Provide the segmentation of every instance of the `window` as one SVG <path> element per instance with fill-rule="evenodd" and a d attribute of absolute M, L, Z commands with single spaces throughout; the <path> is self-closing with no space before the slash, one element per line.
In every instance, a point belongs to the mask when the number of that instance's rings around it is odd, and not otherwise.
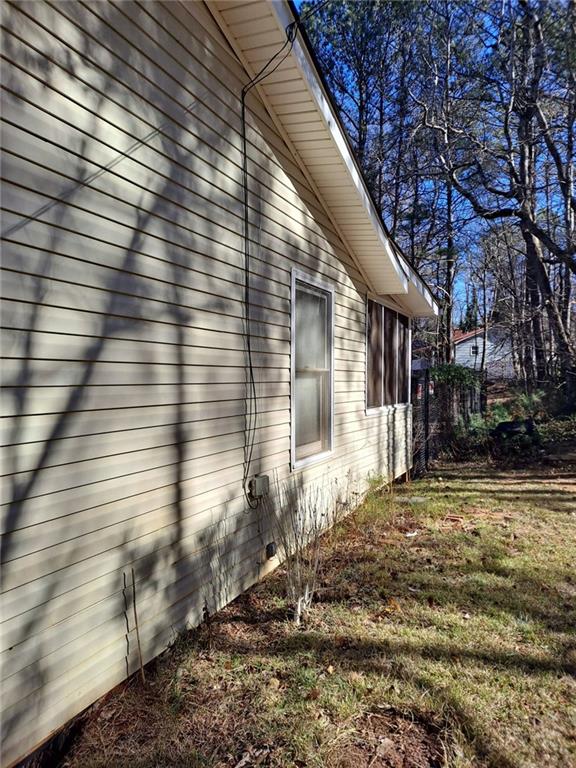
<path fill-rule="evenodd" d="M 383 330 L 382 326 L 383 318 L 382 306 L 369 300 L 367 313 L 368 333 L 367 355 L 368 359 L 367 394 L 367 403 L 369 408 L 374 407 L 381 407 L 383 400 Z"/>
<path fill-rule="evenodd" d="M 479 346 L 477 345 L 473 345 L 471 348 L 471 354 L 474 356 L 478 356 L 479 352 Z"/>
<path fill-rule="evenodd" d="M 410 322 L 407 317 L 372 300 L 368 300 L 367 305 L 367 408 L 375 408 L 400 403 L 409 403 L 410 360 L 411 356 L 410 343 Z"/>
<path fill-rule="evenodd" d="M 333 370 L 332 355 L 333 333 L 332 329 L 333 295 L 329 287 L 307 276 L 294 272 L 292 283 L 292 391 L 293 395 L 292 420 L 292 446 L 293 464 L 317 458 L 332 449 L 332 413 Z"/>
<path fill-rule="evenodd" d="M 398 313 L 397 317 L 398 331 L 398 349 L 397 360 L 398 382 L 398 403 L 409 403 L 409 384 L 411 355 L 410 344 L 410 326 L 409 319 L 405 316 Z"/>

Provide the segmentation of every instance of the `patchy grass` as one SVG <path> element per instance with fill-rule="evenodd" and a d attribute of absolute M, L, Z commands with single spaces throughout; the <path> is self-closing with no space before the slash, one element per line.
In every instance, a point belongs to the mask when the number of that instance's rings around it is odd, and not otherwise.
<path fill-rule="evenodd" d="M 504 472 L 487 464 L 449 465 L 430 477 L 369 498 L 326 542 L 318 600 L 304 629 L 296 630 L 288 619 L 280 571 L 232 604 L 213 620 L 209 652 L 206 627 L 186 634 L 156 662 L 144 689 L 135 678 L 97 707 L 64 765 L 68 768 L 266 766 L 429 768 L 433 766 L 513 768 L 576 766 L 576 572 L 576 451 L 567 445 L 559 455 L 543 459 L 534 467 Z"/>

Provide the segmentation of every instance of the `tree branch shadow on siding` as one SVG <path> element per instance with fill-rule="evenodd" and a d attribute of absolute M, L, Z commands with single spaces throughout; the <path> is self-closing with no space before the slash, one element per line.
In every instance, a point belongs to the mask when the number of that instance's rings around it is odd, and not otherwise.
<path fill-rule="evenodd" d="M 94 329 L 78 358 L 83 363 L 77 380 L 65 388 L 66 396 L 54 416 L 28 472 L 12 476 L 11 502 L 4 523 L 4 536 L 2 544 L 2 568 L 7 577 L 18 560 L 20 550 L 14 550 L 18 533 L 27 522 L 28 505 L 47 491 L 41 484 L 52 467 L 69 465 L 76 472 L 84 452 L 94 445 L 94 433 L 82 437 L 86 429 L 82 427 L 72 443 L 76 446 L 75 455 L 62 453 L 63 440 L 77 432 L 74 427 L 92 395 L 96 373 L 114 339 L 138 334 L 156 320 L 173 328 L 174 369 L 176 373 L 172 444 L 173 455 L 171 484 L 173 488 L 171 532 L 165 547 L 159 547 L 157 541 L 146 551 L 139 541 L 133 541 L 127 524 L 121 539 L 111 542 L 115 555 L 107 573 L 110 584 L 105 594 L 115 602 L 108 621 L 115 620 L 121 634 L 125 611 L 122 595 L 122 573 L 133 564 L 136 570 L 137 592 L 145 585 L 148 590 L 163 592 L 166 580 L 161 571 L 167 565 L 174 568 L 174 581 L 179 582 L 194 570 L 196 556 L 183 548 L 185 506 L 190 504 L 185 495 L 187 452 L 193 438 L 185 429 L 186 377 L 186 362 L 184 329 L 192 320 L 195 311 L 181 309 L 190 302 L 182 297 L 182 273 L 192 274 L 183 255 L 196 252 L 194 238 L 187 228 L 183 181 L 195 152 L 190 137 L 186 136 L 186 151 L 177 145 L 185 133 L 184 127 L 165 126 L 161 139 L 164 152 L 171 156 L 168 169 L 159 187 L 154 172 L 149 176 L 153 189 L 152 194 L 142 193 L 127 243 L 118 262 L 99 288 L 105 300 L 99 327 Z M 75 242 L 70 232 L 76 224 L 76 202 L 91 197 L 90 185 L 82 181 L 90 176 L 91 162 L 88 157 L 91 144 L 83 139 L 78 148 L 75 175 L 80 181 L 74 189 L 67 185 L 63 194 L 56 193 L 56 203 L 37 216 L 27 216 L 14 243 L 16 257 L 21 236 L 38 241 L 38 232 L 31 236 L 25 226 L 31 223 L 51 226 L 51 234 L 38 270 L 31 276 L 32 311 L 25 326 L 27 330 L 21 361 L 8 385 L 16 387 L 14 428 L 11 434 L 13 466 L 19 467 L 19 449 L 15 444 L 23 422 L 30 414 L 28 407 L 37 391 L 38 379 L 31 366 L 32 358 L 43 356 L 35 335 L 42 328 L 50 306 L 54 305 L 46 279 L 54 261 L 49 254 L 70 243 L 73 251 Z M 33 713 L 45 713 L 47 704 L 42 690 L 54 673 L 46 670 L 46 656 L 51 650 L 41 632 L 54 630 L 50 615 L 55 598 L 61 598 L 69 589 L 68 570 L 80 562 L 77 546 L 81 545 L 80 538 L 65 536 L 58 549 L 58 559 L 43 577 L 42 593 L 24 618 L 16 619 L 4 669 L 10 669 L 10 659 L 27 643 L 24 672 L 15 671 L 23 690 L 4 719 L 4 733 L 15 732 L 22 718 L 28 723 Z M 152 287 L 140 268 L 142 260 L 149 250 L 143 243 L 151 236 L 158 242 L 158 225 L 168 241 L 180 238 L 177 250 L 182 256 L 180 263 L 173 252 L 167 264 L 166 280 Z M 98 58 L 100 44 L 107 41 L 120 9 L 108 7 L 104 21 L 90 17 L 94 37 L 82 37 L 82 56 Z M 129 64 L 144 67 L 151 79 L 148 85 L 151 101 L 169 107 L 173 101 L 184 101 L 184 84 L 178 91 L 165 92 L 163 79 L 154 82 L 155 71 L 146 61 L 133 59 Z M 124 96 L 119 85 L 126 64 L 115 59 L 100 84 L 103 94 L 122 100 Z M 203 309 L 211 312 L 230 311 L 230 303 L 215 291 L 210 295 L 209 285 L 218 281 L 206 275 L 207 297 L 202 299 Z M 29 28 L 41 35 L 34 21 L 16 13 L 10 26 L 25 40 L 30 37 Z M 148 380 L 153 383 L 158 366 L 152 344 L 150 357 L 146 357 L 146 347 L 139 360 L 137 383 L 142 370 L 150 372 Z M 157 622 L 167 627 L 181 619 L 181 609 L 173 606 Z M 42 56 L 22 57 L 33 70 L 42 73 L 46 62 Z M 83 71 L 79 58 L 75 66 L 62 65 L 69 73 L 71 93 L 76 82 L 74 73 Z M 63 72 L 54 64 L 47 73 L 48 84 L 43 94 L 48 98 L 48 88 Z M 66 617 L 73 617 L 77 609 L 73 598 L 66 609 L 60 600 L 58 611 Z M 86 22 L 87 17 L 78 5 L 66 9 L 76 21 Z M 18 60 L 24 44 L 17 44 L 7 29 L 14 58 Z M 83 486 L 78 475 L 63 485 L 63 497 L 67 496 L 66 489 Z M 157 315 L 146 314 L 152 305 L 147 299 L 164 301 Z M 87 132 L 98 137 L 100 129 L 96 113 Z M 74 514 L 64 500 L 58 508 L 58 516 Z M 14 88 L 14 93 L 26 93 L 28 85 L 24 77 Z M 10 578 L 20 592 L 25 586 L 26 576 Z M 57 26 L 63 21 L 55 9 L 49 21 Z M 48 49 L 54 45 L 50 35 L 45 34 L 43 43 Z M 97 97 L 95 113 L 101 111 L 104 95 Z M 205 388 L 210 391 L 210 368 L 206 368 Z M 172 287 L 166 306 L 165 283 Z M 54 361 L 54 379 L 62 366 Z M 216 242 L 219 234 L 215 224 L 211 233 Z M 107 471 L 104 480 L 113 479 L 114 472 Z M 122 183 L 115 169 L 113 183 Z M 203 543 L 207 548 L 213 544 L 209 536 Z M 111 519 L 112 526 L 119 522 L 120 514 Z M 150 617 L 143 613 L 140 620 L 150 621 Z M 134 656 L 134 648 L 129 648 L 127 657 Z M 174 201 L 174 189 L 182 197 Z M 89 102 L 90 94 L 85 92 L 82 96 Z M 127 46 L 122 56 L 130 56 Z M 211 136 L 211 147 L 218 144 Z M 36 648 L 29 648 L 32 637 Z"/>
<path fill-rule="evenodd" d="M 66 397 L 46 414 L 27 471 L 14 476 L 2 550 L 2 571 L 15 584 L 6 667 L 21 654 L 13 678 L 21 689 L 4 722 L 4 733 L 14 732 L 54 709 L 54 700 L 42 689 L 78 668 L 98 681 L 104 661 L 123 666 L 123 675 L 138 668 L 130 601 L 124 604 L 123 577 L 133 567 L 146 660 L 164 647 L 169 629 L 200 621 L 198 584 L 202 579 L 203 601 L 217 608 L 230 596 L 252 583 L 265 565 L 259 552 L 269 531 L 258 512 L 238 512 L 238 492 L 231 490 L 213 510 L 195 509 L 198 494 L 193 420 L 188 413 L 193 320 L 201 312 L 222 314 L 231 320 L 242 316 L 237 300 L 223 294 L 220 277 L 201 268 L 201 243 L 210 242 L 222 262 L 231 251 L 219 227 L 201 214 L 234 205 L 231 191 L 191 205 L 188 171 L 194 169 L 195 149 L 205 143 L 215 152 L 230 153 L 227 134 L 216 135 L 208 109 L 190 132 L 190 91 L 196 88 L 195 78 L 179 83 L 117 36 L 136 6 L 40 6 L 32 19 L 23 3 L 12 10 L 5 32 L 8 56 L 22 65 L 8 83 L 7 107 L 16 111 L 20 95 L 57 112 L 65 102 L 81 130 L 60 137 L 61 124 L 55 119 L 42 161 L 70 178 L 61 180 L 36 166 L 39 197 L 51 196 L 52 204 L 28 207 L 18 230 L 10 234 L 16 260 L 24 246 L 42 249 L 38 268 L 30 271 L 31 307 L 21 359 L 9 384 L 16 388 L 12 457 L 18 469 L 26 453 L 15 444 L 25 422 L 39 430 L 32 408 L 41 386 L 53 386 Z M 116 454 L 114 437 L 128 432 L 137 440 L 147 421 L 131 421 L 137 402 L 107 403 L 105 367 L 128 340 L 137 360 L 125 364 L 121 386 L 159 385 L 166 368 L 155 342 L 140 336 L 152 328 L 166 331 L 174 375 L 171 425 L 171 443 L 160 447 L 171 455 L 159 467 L 137 462 L 136 471 L 122 475 L 125 459 Z M 268 334 L 269 302 L 262 281 L 279 279 L 269 236 L 258 227 L 256 305 L 251 322 L 258 354 L 263 359 L 277 348 Z M 10 575 L 28 554 L 39 560 L 42 546 L 53 561 L 44 560 L 34 580 L 41 589 L 35 597 L 26 574 Z M 303 254 L 301 238 L 286 231 L 288 253 L 299 254 L 310 271 L 334 278 L 333 272 Z M 36 333 L 49 326 L 52 340 L 63 339 L 80 352 L 44 352 Z M 103 558 L 90 596 L 79 595 L 87 582 L 80 565 L 95 554 Z M 252 226 L 266 213 L 266 188 L 253 185 L 260 171 L 253 172 Z M 44 523 L 47 539 L 23 545 L 20 531 Z M 147 495 L 170 488 L 170 499 L 161 506 L 141 511 Z M 187 105 L 177 121 L 144 133 L 144 122 L 158 126 L 160 113 L 171 116 L 180 105 Z M 150 543 L 144 521 L 147 514 L 166 523 Z M 102 660 L 86 670 L 91 652 L 98 656 L 102 631 L 110 641 Z M 205 392 L 218 383 L 217 366 L 203 366 Z M 235 538 L 241 531 L 249 551 L 245 563 L 239 562 Z M 74 30 L 75 53 L 48 32 L 53 28 L 65 37 Z M 125 114 L 126 123 L 117 128 L 118 108 L 133 106 L 132 98 L 143 108 Z M 323 249 L 322 228 L 315 225 L 308 249 Z M 264 446 L 255 452 L 254 473 L 267 469 Z M 140 145 L 114 151 L 129 135 L 144 137 Z M 142 28 L 154 34 L 146 8 L 135 17 Z M 189 527 L 196 513 L 206 524 L 201 534 Z M 87 476 L 92 460 L 102 467 L 98 479 Z M 65 101 L 70 94 L 89 107 L 90 113 Z M 128 454 L 158 449 L 130 443 Z M 149 471 L 159 475 L 154 488 L 145 488 Z M 111 160 L 104 166 L 93 162 L 100 152 Z M 268 427 L 260 425 L 257 438 L 264 444 Z M 51 526 L 63 526 L 62 538 L 55 540 Z M 36 372 L 32 358 L 42 358 L 47 362 Z M 245 398 L 244 382 L 237 387 L 238 402 Z M 201 237 L 196 235 L 196 216 L 205 228 Z M 144 163 L 138 153 L 144 145 L 150 151 Z M 13 153 L 16 174 L 24 159 Z M 276 177 L 271 158 L 265 176 Z M 197 291 L 194 282 L 200 272 L 204 283 Z M 276 341 L 290 342 L 279 330 Z M 94 242 L 101 250 L 93 261 Z M 87 322 L 90 333 L 78 333 Z M 26 44 L 34 37 L 36 51 Z M 238 468 L 230 470 L 236 484 Z M 30 601 L 16 605 L 20 595 Z M 95 416 L 99 407 L 109 415 Z M 96 221 L 87 213 L 96 208 Z M 120 230 L 126 238 L 113 240 Z M 255 120 L 264 135 L 268 129 Z M 59 148 L 68 141 L 68 153 Z"/>

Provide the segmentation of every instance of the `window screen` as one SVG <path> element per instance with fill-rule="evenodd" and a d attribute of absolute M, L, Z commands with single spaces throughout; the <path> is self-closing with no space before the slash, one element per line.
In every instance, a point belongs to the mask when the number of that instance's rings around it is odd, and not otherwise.
<path fill-rule="evenodd" d="M 398 327 L 398 389 L 397 400 L 400 404 L 409 402 L 409 386 L 410 364 L 410 335 L 409 322 L 408 318 L 398 313 L 397 319 Z"/>
<path fill-rule="evenodd" d="M 371 408 L 408 402 L 409 392 L 410 358 L 410 327 L 408 318 L 372 300 L 368 300 L 367 305 L 367 407 Z"/>
<path fill-rule="evenodd" d="M 384 312 L 384 375 L 385 379 L 384 386 L 384 405 L 389 405 L 397 403 L 397 357 L 396 353 L 397 347 L 397 313 L 385 307 Z"/>
<path fill-rule="evenodd" d="M 296 278 L 294 294 L 294 319 L 293 330 L 294 334 L 293 347 L 295 361 L 294 378 L 294 411 L 295 457 L 297 461 L 328 451 L 331 447 L 332 397 L 332 294 Z"/>
<path fill-rule="evenodd" d="M 368 324 L 367 355 L 367 407 L 378 407 L 382 406 L 383 386 L 383 350 L 382 346 L 383 340 L 383 306 L 373 301 L 368 301 L 367 324 Z"/>

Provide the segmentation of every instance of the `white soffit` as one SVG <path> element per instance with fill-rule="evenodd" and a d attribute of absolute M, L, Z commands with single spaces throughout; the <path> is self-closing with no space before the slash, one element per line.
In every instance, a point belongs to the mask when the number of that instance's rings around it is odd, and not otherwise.
<path fill-rule="evenodd" d="M 355 260 L 365 275 L 373 292 L 381 296 L 395 294 L 413 315 L 433 315 L 437 309 L 429 290 L 404 259 L 397 254 L 384 229 L 367 190 L 363 177 L 352 154 L 310 54 L 300 35 L 297 35 L 290 53 L 276 70 L 257 86 L 266 106 L 309 176 Z M 226 37 L 251 76 L 257 73 L 286 41 L 285 27 L 295 19 L 287 0 L 210 0 L 207 4 Z"/>

